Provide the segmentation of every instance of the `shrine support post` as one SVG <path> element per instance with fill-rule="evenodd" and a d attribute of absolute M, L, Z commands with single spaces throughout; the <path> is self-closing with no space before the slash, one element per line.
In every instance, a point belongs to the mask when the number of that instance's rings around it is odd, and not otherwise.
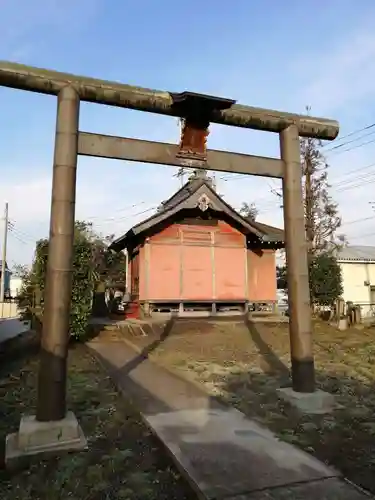
<path fill-rule="evenodd" d="M 280 132 L 280 140 L 281 158 L 284 162 L 283 197 L 287 271 L 288 287 L 290 344 L 291 350 L 292 385 L 294 391 L 305 393 L 315 392 L 315 376 L 313 352 L 311 315 L 308 268 L 306 239 L 305 234 L 304 209 L 302 193 L 302 171 L 300 155 L 300 138 L 297 126 L 291 125 Z"/>
<path fill-rule="evenodd" d="M 38 421 L 55 421 L 63 419 L 66 413 L 66 367 L 69 337 L 69 325 L 72 282 L 75 209 L 79 108 L 79 97 L 75 89 L 69 85 L 60 90 L 58 97 L 56 132 L 54 157 L 51 211 L 46 286 L 39 375 L 37 411 L 36 417 Z"/>

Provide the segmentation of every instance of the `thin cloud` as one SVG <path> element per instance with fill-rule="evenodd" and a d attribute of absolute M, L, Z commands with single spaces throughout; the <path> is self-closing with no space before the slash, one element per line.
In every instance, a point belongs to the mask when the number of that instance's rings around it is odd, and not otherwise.
<path fill-rule="evenodd" d="M 362 27 L 355 32 L 347 36 L 345 40 L 340 40 L 336 46 L 323 57 L 319 54 L 306 54 L 305 61 L 301 66 L 300 71 L 312 82 L 307 84 L 299 100 L 310 104 L 321 112 L 330 113 L 348 106 L 361 103 L 370 96 L 375 95 L 375 88 L 373 84 L 375 76 L 375 34 L 373 30 L 366 30 Z"/>
<path fill-rule="evenodd" d="M 77 2 L 73 0 L 66 0 L 62 2 L 58 0 L 32 0 L 1 0 L 0 5 L 0 27 L 1 39 L 0 58 L 6 58 L 16 60 L 28 58 L 35 52 L 35 38 L 42 37 L 44 32 L 50 31 L 63 30 L 65 34 L 89 24 L 97 12 L 97 8 L 101 0 L 81 0 Z"/>

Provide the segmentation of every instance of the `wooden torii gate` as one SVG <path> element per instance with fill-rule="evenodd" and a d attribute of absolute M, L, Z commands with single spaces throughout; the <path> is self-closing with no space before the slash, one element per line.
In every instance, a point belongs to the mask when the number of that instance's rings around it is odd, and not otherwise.
<path fill-rule="evenodd" d="M 314 393 L 315 383 L 307 256 L 301 181 L 302 172 L 300 160 L 300 136 L 329 140 L 336 139 L 340 128 L 336 121 L 239 105 L 231 100 L 185 92 L 180 94 L 141 88 L 113 82 L 78 76 L 6 62 L 0 62 L 0 85 L 8 87 L 58 96 L 57 113 L 48 258 L 45 304 L 43 323 L 36 420 L 41 423 L 63 420 L 66 415 L 66 366 L 68 346 L 76 188 L 77 155 L 83 155 L 159 164 L 207 169 L 218 171 L 281 178 L 283 183 L 284 211 L 290 316 L 290 341 L 293 390 L 302 393 Z M 169 144 L 89 133 L 79 130 L 79 101 L 86 101 L 177 117 L 183 120 L 183 130 L 180 145 Z M 206 150 L 206 139 L 210 122 L 280 134 L 281 159 L 262 157 L 222 151 Z"/>

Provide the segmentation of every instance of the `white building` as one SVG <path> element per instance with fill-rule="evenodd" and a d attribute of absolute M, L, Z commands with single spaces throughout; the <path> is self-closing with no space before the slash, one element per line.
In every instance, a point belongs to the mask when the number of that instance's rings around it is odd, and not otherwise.
<path fill-rule="evenodd" d="M 18 277 L 15 277 L 11 276 L 10 281 L 10 291 L 11 297 L 17 297 L 18 295 L 21 291 L 22 285 L 22 279 Z"/>
<path fill-rule="evenodd" d="M 375 310 L 375 247 L 367 246 L 348 246 L 339 251 L 337 256 L 337 260 L 340 265 L 342 271 L 343 287 L 343 297 L 346 302 L 350 301 L 361 306 L 362 314 L 364 316 L 372 315 Z"/>

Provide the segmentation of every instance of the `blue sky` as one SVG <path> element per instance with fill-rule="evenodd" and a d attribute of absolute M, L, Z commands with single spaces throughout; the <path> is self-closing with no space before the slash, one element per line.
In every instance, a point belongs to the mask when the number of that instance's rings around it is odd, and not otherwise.
<path fill-rule="evenodd" d="M 341 125 L 341 137 L 375 122 L 375 4 L 372 0 L 290 1 L 282 2 L 275 0 L 223 2 L 190 0 L 189 4 L 170 1 L 106 2 L 102 0 L 0 0 L 0 59 L 163 90 L 178 91 L 189 90 L 232 98 L 244 104 L 302 113 L 306 105 L 312 106 L 312 114 L 338 119 Z M 48 227 L 56 101 L 54 97 L 0 88 L 0 167 L 1 171 L 0 206 L 8 200 L 10 217 L 15 226 L 9 237 L 9 262 L 31 262 L 35 239 L 47 235 Z M 97 159 L 79 158 L 76 218 L 91 220 L 102 234 L 121 234 L 151 212 L 160 201 L 170 196 L 179 185 L 174 176 L 175 168 Z M 351 136 L 352 143 L 332 151 L 333 143 L 325 146 L 333 195 L 339 203 L 343 219 L 343 231 L 353 244 L 375 244 L 375 213 L 368 202 L 374 201 L 375 161 L 375 128 Z M 178 141 L 179 127 L 176 119 L 151 114 L 82 103 L 80 130 L 171 142 Z M 254 177 L 242 178 L 217 174 L 218 191 L 237 208 L 243 201 L 256 203 L 260 211 L 259 220 L 276 225 L 283 225 L 281 210 L 271 189 L 278 186 L 278 182 Z M 209 147 L 265 155 L 278 155 L 278 135 L 213 125 L 209 139 Z"/>

